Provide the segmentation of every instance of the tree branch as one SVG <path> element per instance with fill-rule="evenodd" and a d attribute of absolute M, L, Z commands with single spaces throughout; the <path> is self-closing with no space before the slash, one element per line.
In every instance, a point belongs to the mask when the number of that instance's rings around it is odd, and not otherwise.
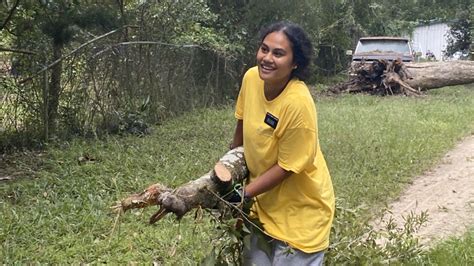
<path fill-rule="evenodd" d="M 178 44 L 173 44 L 161 42 L 153 41 L 131 41 L 127 42 L 122 42 L 114 44 L 94 54 L 91 58 L 94 58 L 112 49 L 113 47 L 131 45 L 137 45 L 135 44 L 142 45 L 140 44 L 149 45 L 155 45 L 168 46 L 180 48 L 200 48 L 204 50 L 204 49 L 206 49 L 201 46 L 193 44 L 186 44 L 182 45 Z"/>
<path fill-rule="evenodd" d="M 10 10 L 8 15 L 4 22 L 3 21 L 1 28 L 0 26 L 0 31 L 1 31 L 5 28 L 7 24 L 11 19 L 12 18 L 15 11 L 19 4 L 20 0 L 17 0 L 11 10 Z"/>
<path fill-rule="evenodd" d="M 215 208 L 222 204 L 220 196 L 216 197 L 215 195 L 222 195 L 226 194 L 233 189 L 233 185 L 237 183 L 242 183 L 249 173 L 245 161 L 243 147 L 238 147 L 224 154 L 215 165 L 214 169 L 199 178 L 184 184 L 177 188 L 173 189 L 161 184 L 153 184 L 140 193 L 131 195 L 123 199 L 111 208 L 118 212 L 124 212 L 131 209 L 140 208 L 144 208 L 157 205 L 159 209 L 150 219 L 150 223 L 154 223 L 158 221 L 168 213 L 174 213 L 179 220 L 182 217 L 193 208 L 202 208 L 206 209 Z"/>
<path fill-rule="evenodd" d="M 66 58 L 77 53 L 79 51 L 88 45 L 115 33 L 125 28 L 134 27 L 136 26 L 134 26 L 126 25 L 122 27 L 108 32 L 93 39 L 81 45 L 77 48 L 75 49 L 71 52 L 66 55 L 61 57 L 37 72 L 26 78 L 20 81 L 20 83 L 24 83 L 30 80 L 36 76 L 53 67 L 62 61 Z"/>
<path fill-rule="evenodd" d="M 32 51 L 20 49 L 12 48 L 0 47 L 0 52 L 6 52 L 19 53 L 26 54 L 37 55 L 37 53 Z"/>

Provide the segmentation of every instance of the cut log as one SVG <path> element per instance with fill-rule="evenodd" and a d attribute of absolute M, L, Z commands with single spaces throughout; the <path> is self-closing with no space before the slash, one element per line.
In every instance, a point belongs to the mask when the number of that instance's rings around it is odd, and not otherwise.
<path fill-rule="evenodd" d="M 235 183 L 240 183 L 244 181 L 248 174 L 242 146 L 229 151 L 223 156 L 219 160 L 211 171 L 197 179 L 189 182 L 175 189 L 169 188 L 161 184 L 154 184 L 150 186 L 141 193 L 131 195 L 123 199 L 112 207 L 115 211 L 124 212 L 131 209 L 139 208 L 143 208 L 156 205 L 160 209 L 150 219 L 150 223 L 155 223 L 169 213 L 174 213 L 179 220 L 182 217 L 193 208 L 218 208 L 222 201 L 219 195 L 223 195 L 230 191 Z"/>
<path fill-rule="evenodd" d="M 247 169 L 243 152 L 243 147 L 239 147 L 228 152 L 218 161 L 214 167 L 211 177 L 212 181 L 218 186 L 218 189 L 221 194 L 227 192 L 231 189 L 232 185 L 238 183 L 242 183 L 248 175 L 248 169 Z"/>
<path fill-rule="evenodd" d="M 362 62 L 354 66 L 354 75 L 347 81 L 330 88 L 328 92 L 337 93 L 347 92 L 352 93 L 363 92 L 372 94 L 383 95 L 403 94 L 408 95 L 420 95 L 421 91 L 448 86 L 474 83 L 474 61 L 468 61 L 431 62 L 417 63 L 404 63 L 400 60 L 389 62 L 381 60 L 368 63 Z"/>

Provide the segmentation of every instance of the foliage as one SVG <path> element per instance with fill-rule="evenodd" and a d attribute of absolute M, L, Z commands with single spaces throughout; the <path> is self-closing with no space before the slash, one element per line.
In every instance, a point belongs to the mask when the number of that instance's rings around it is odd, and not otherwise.
<path fill-rule="evenodd" d="M 8 84 L 15 84 L 13 90 L 2 89 L 11 100 L 17 96 L 25 100 L 4 111 L 6 116 L 22 111 L 23 116 L 15 116 L 16 121 L 3 121 L 8 135 L 20 135 L 31 132 L 43 139 L 48 137 L 48 127 L 57 123 L 59 127 L 55 135 L 61 137 L 73 135 L 93 135 L 116 132 L 122 116 L 139 113 L 144 123 L 159 123 L 163 117 L 184 112 L 195 107 L 225 103 L 234 93 L 235 71 L 228 61 L 232 54 L 243 49 L 237 44 L 232 44 L 212 26 L 217 16 L 210 12 L 204 1 L 179 1 L 179 6 L 173 1 L 132 1 L 119 7 L 114 2 L 90 5 L 83 5 L 78 2 L 57 1 L 44 3 L 22 3 L 18 8 L 19 17 L 10 25 L 10 31 L 15 32 L 14 43 L 18 48 L 29 49 L 41 43 L 40 51 L 35 55 L 16 55 L 12 60 L 16 75 L 5 78 Z M 135 30 L 125 28 L 108 38 L 95 41 L 81 50 L 68 55 L 65 51 L 70 51 L 93 36 L 118 27 L 123 22 L 140 26 Z M 49 57 L 53 61 L 61 58 L 62 62 L 40 75 L 35 75 L 46 63 Z M 13 145 L 10 140 L 2 137 L 2 151 Z M 144 101 L 148 102 L 146 110 L 140 110 Z M 120 22 L 115 18 L 118 11 L 121 15 Z"/>
<path fill-rule="evenodd" d="M 374 264 L 381 264 L 404 263 L 418 261 L 421 259 L 423 252 L 422 245 L 418 243 L 415 233 L 427 220 L 427 216 L 425 212 L 418 215 L 411 214 L 405 217 L 403 225 L 397 224 L 392 220 L 382 222 L 382 225 L 377 228 L 368 221 L 361 219 L 367 211 L 361 206 L 354 208 L 349 208 L 345 207 L 343 202 L 337 202 L 336 216 L 334 224 L 331 232 L 333 240 L 329 248 L 327 260 L 336 265 L 343 264 L 349 262 L 359 265 Z"/>
<path fill-rule="evenodd" d="M 9 24 L 13 17 L 15 13 L 20 2 L 20 0 L 16 0 L 14 1 L 2 1 L 1 0 L 0 5 L 2 8 L 0 10 L 0 31 L 1 31 Z"/>
<path fill-rule="evenodd" d="M 461 52 L 463 54 L 468 54 L 471 43 L 473 42 L 471 32 L 473 26 L 469 16 L 470 14 L 470 10 L 469 6 L 467 6 L 458 12 L 456 22 L 451 23 L 449 32 L 448 36 L 448 43 L 445 51 L 443 56 L 450 57 L 457 52 Z"/>
<path fill-rule="evenodd" d="M 139 114 L 146 124 L 161 123 L 163 119 L 197 108 L 225 104 L 236 97 L 241 78 L 245 70 L 255 64 L 255 53 L 259 40 L 258 33 L 261 27 L 277 20 L 290 20 L 303 26 L 314 43 L 314 70 L 310 82 L 319 82 L 346 71 L 349 58 L 344 51 L 354 48 L 359 37 L 369 35 L 399 35 L 410 31 L 419 21 L 450 20 L 456 16 L 456 10 L 471 3 L 467 0 L 399 0 L 395 1 L 379 0 L 362 1 L 354 0 L 261 1 L 172 0 L 156 1 L 147 0 L 83 2 L 79 1 L 1 1 L 1 45 L 32 53 L 0 52 L 1 59 L 11 65 L 11 75 L 4 78 L 0 90 L 7 98 L 16 102 L 2 100 L 2 104 L 11 104 L 2 115 L 12 118 L 2 122 L 4 132 L 0 146 L 3 151 L 15 144 L 6 136 L 33 136 L 44 143 L 49 138 L 68 138 L 75 135 L 92 136 L 115 132 L 117 114 Z M 140 111 L 140 107 L 149 98 L 147 110 Z M 113 29 L 115 33 L 96 39 Z M 50 64 L 58 59 L 57 65 Z"/>
<path fill-rule="evenodd" d="M 163 219 L 155 226 L 146 225 L 147 219 L 156 209 L 136 211 L 117 218 L 109 212 L 109 207 L 128 194 L 138 192 L 149 184 L 158 182 L 172 186 L 178 186 L 207 172 L 225 151 L 235 125 L 232 105 L 221 109 L 200 110 L 165 121 L 146 137 L 126 136 L 110 136 L 104 140 L 76 139 L 50 144 L 44 152 L 26 153 L 2 157 L 5 168 L 15 179 L 11 181 L 0 183 L 0 262 L 4 264 L 22 264 L 37 263 L 60 264 L 101 263 L 118 264 L 154 262 L 167 265 L 195 264 L 207 256 L 215 246 L 216 253 L 224 245 L 236 244 L 235 239 L 216 228 L 211 216 L 198 211 L 196 217 L 187 214 L 179 223 L 171 216 Z M 365 226 L 366 221 L 390 200 L 417 174 L 433 165 L 461 137 L 471 134 L 474 130 L 473 89 L 460 86 L 432 91 L 424 98 L 381 98 L 359 95 L 351 95 L 336 98 L 318 97 L 317 102 L 321 145 L 330 169 L 338 200 L 338 212 L 332 236 L 332 248 L 327 255 L 327 264 L 337 261 L 343 264 L 355 263 L 352 259 L 369 263 L 372 254 L 381 262 L 385 253 L 397 259 L 394 263 L 411 262 L 403 255 L 421 255 L 409 236 L 392 231 L 394 243 L 383 250 L 376 249 L 362 237 L 371 230 Z M 77 160 L 81 157 L 90 158 L 86 161 Z"/>
<path fill-rule="evenodd" d="M 199 45 L 206 49 L 222 52 L 229 52 L 225 49 L 235 50 L 239 50 L 238 43 L 232 45 L 225 35 L 221 34 L 215 26 L 218 15 L 212 12 L 205 1 L 193 1 L 189 0 L 181 1 L 168 1 L 157 3 L 154 1 L 132 1 L 125 9 L 131 13 L 128 15 L 129 19 L 133 17 L 138 18 L 141 16 L 151 19 L 150 24 L 143 26 L 155 28 L 159 28 L 160 32 L 152 31 L 141 32 L 152 35 L 142 36 L 149 39 L 155 37 L 159 40 L 179 45 L 184 44 L 188 44 Z M 140 25 L 148 21 L 138 20 Z"/>

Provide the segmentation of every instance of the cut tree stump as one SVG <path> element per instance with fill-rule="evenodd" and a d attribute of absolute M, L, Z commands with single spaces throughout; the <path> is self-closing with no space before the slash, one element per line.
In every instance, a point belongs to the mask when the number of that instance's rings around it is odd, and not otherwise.
<path fill-rule="evenodd" d="M 218 208 L 222 202 L 219 196 L 224 195 L 232 189 L 234 184 L 243 182 L 248 175 L 248 170 L 245 161 L 243 147 L 238 147 L 229 151 L 219 159 L 213 170 L 195 180 L 189 182 L 177 188 L 172 189 L 162 184 L 153 184 L 140 193 L 131 195 L 123 199 L 112 207 L 115 211 L 122 212 L 132 209 L 143 208 L 156 205 L 160 208 L 155 214 L 150 217 L 150 223 L 152 224 L 158 221 L 169 213 L 173 213 L 180 219 L 193 208 L 204 208 L 211 209 Z"/>
<path fill-rule="evenodd" d="M 413 95 L 421 95 L 423 91 L 448 86 L 474 83 L 474 61 L 425 62 L 421 63 L 404 63 L 400 59 L 390 62 L 383 60 L 374 61 L 369 63 L 362 62 L 354 66 L 355 74 L 348 81 L 338 84 L 333 87 L 328 89 L 329 92 L 338 94 L 346 92 L 353 93 L 357 93 L 361 92 L 378 95 L 392 95 L 396 94 Z"/>

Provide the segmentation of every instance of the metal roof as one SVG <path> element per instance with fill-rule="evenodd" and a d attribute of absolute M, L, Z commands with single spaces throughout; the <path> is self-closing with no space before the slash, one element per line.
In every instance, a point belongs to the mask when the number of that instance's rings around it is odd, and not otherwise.
<path fill-rule="evenodd" d="M 405 41 L 409 41 L 409 39 L 407 38 L 402 37 L 384 36 L 373 36 L 369 37 L 363 37 L 359 39 L 360 41 L 369 40 L 396 40 Z"/>

